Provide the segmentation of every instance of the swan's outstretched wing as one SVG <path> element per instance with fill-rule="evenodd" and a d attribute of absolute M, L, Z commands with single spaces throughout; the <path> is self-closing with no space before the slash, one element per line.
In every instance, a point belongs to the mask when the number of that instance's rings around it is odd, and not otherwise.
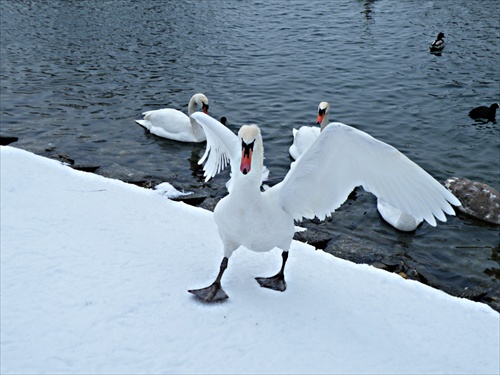
<path fill-rule="evenodd" d="M 231 164 L 232 173 L 234 173 L 233 169 L 238 167 L 239 159 L 241 158 L 238 137 L 230 130 L 218 121 L 206 114 L 201 112 L 196 112 L 191 115 L 202 127 L 206 136 L 206 149 L 204 154 L 198 164 L 204 164 L 204 175 L 207 181 L 225 168 L 229 162 Z"/>
<path fill-rule="evenodd" d="M 460 205 L 459 201 L 444 187 L 420 167 L 393 147 L 380 141 L 361 131 L 340 123 L 330 123 L 323 131 L 314 143 L 297 159 L 283 181 L 266 192 L 277 195 L 282 207 L 296 219 L 318 217 L 322 219 L 340 206 L 356 186 L 361 186 L 392 206 L 412 215 L 417 220 L 425 220 L 432 226 L 436 225 L 435 217 L 442 221 L 446 220 L 444 213 L 454 216 L 454 211 L 448 202 L 455 205 Z"/>

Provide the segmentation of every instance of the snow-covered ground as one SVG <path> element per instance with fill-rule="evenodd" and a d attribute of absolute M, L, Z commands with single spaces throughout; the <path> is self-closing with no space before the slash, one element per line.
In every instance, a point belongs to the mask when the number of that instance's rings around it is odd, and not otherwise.
<path fill-rule="evenodd" d="M 254 253 L 240 248 L 231 259 L 222 283 L 230 298 L 224 303 L 204 304 L 186 291 L 191 288 L 203 287 L 214 281 L 222 255 L 221 245 L 211 212 L 169 200 L 163 192 L 144 189 L 92 174 L 76 171 L 57 162 L 10 147 L 1 147 L 1 373 L 129 374 L 236 373 L 452 373 L 500 373 L 500 315 L 486 305 L 452 297 L 443 292 L 370 266 L 350 263 L 298 242 L 293 242 L 287 267 L 287 291 L 281 293 L 259 287 L 253 277 L 274 275 L 280 265 L 280 252 Z"/>

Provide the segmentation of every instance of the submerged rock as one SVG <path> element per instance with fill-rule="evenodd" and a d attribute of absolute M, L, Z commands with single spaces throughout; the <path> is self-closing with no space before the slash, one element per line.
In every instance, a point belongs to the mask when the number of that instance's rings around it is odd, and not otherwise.
<path fill-rule="evenodd" d="M 306 231 L 295 232 L 293 239 L 302 242 L 306 243 L 311 245 L 317 249 L 325 250 L 328 244 L 332 238 L 332 235 L 318 231 L 304 230 Z"/>
<path fill-rule="evenodd" d="M 198 207 L 199 206 L 205 201 L 206 197 L 206 196 L 201 195 L 197 194 L 192 194 L 194 195 L 183 196 L 179 196 L 174 198 L 170 198 L 171 200 L 183 202 L 189 205 Z"/>
<path fill-rule="evenodd" d="M 445 181 L 445 185 L 460 201 L 462 206 L 457 207 L 460 211 L 481 220 L 495 224 L 500 225 L 500 193 L 488 185 L 480 182 L 470 180 L 466 178 L 451 177 Z"/>
<path fill-rule="evenodd" d="M 69 165 L 73 165 L 75 163 L 74 159 L 73 159 L 66 154 L 61 153 L 56 155 L 55 155 L 61 162 Z"/>
<path fill-rule="evenodd" d="M 18 137 L 6 136 L 0 136 L 0 145 L 5 146 L 17 141 L 18 141 Z"/>
<path fill-rule="evenodd" d="M 73 169 L 85 172 L 93 173 L 98 169 L 101 167 L 96 165 L 80 164 L 76 165 L 75 163 L 75 165 L 71 165 L 71 169 L 72 167 Z"/>

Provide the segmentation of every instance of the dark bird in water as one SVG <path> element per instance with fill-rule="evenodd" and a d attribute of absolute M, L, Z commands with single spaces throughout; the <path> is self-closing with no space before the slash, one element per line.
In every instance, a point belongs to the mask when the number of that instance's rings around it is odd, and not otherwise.
<path fill-rule="evenodd" d="M 496 114 L 496 109 L 500 107 L 498 103 L 493 103 L 490 107 L 482 106 L 477 107 L 473 109 L 469 112 L 469 117 L 470 117 L 475 120 L 482 120 L 486 122 L 487 123 L 491 121 L 491 122 L 495 123 L 497 121 L 495 120 Z"/>
<path fill-rule="evenodd" d="M 443 50 L 445 46 L 445 43 L 443 39 L 445 37 L 444 33 L 440 32 L 435 40 L 430 44 L 429 48 L 431 52 L 438 52 Z"/>

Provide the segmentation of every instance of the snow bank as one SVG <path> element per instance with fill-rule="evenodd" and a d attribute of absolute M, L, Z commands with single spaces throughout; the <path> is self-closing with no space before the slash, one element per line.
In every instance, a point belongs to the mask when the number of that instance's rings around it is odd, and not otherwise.
<path fill-rule="evenodd" d="M 293 243 L 287 269 L 287 292 L 281 293 L 261 288 L 253 277 L 274 275 L 280 265 L 280 251 L 260 254 L 241 249 L 232 256 L 222 284 L 231 299 L 221 304 L 203 304 L 186 290 L 205 286 L 213 281 L 223 254 L 211 212 L 169 200 L 160 193 L 87 173 L 75 171 L 57 162 L 9 147 L 1 147 L 1 373 L 144 373 L 412 373 L 500 373 L 500 315 L 486 305 L 452 297 L 440 291 L 369 266 L 350 263 L 298 242 Z"/>

